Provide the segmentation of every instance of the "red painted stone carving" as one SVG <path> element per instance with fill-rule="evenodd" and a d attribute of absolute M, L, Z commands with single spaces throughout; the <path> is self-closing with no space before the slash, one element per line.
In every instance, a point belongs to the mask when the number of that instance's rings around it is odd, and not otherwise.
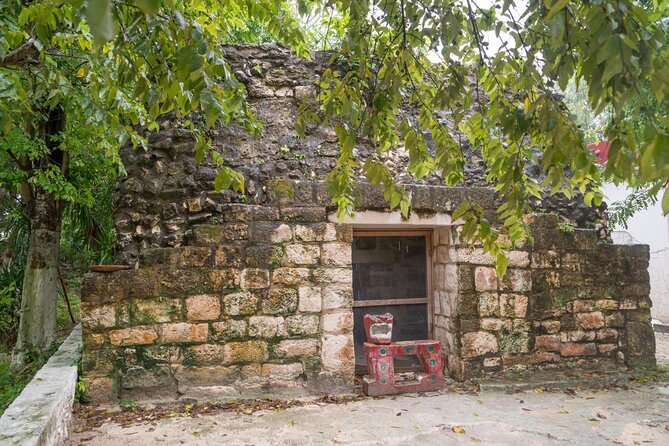
<path fill-rule="evenodd" d="M 386 314 L 376 315 L 365 314 L 363 318 L 365 330 L 368 342 L 376 344 L 390 344 L 392 340 L 393 316 L 391 313 L 384 313 Z"/>
<path fill-rule="evenodd" d="M 364 323 L 369 342 L 364 342 L 364 350 L 368 365 L 368 375 L 363 376 L 363 391 L 367 396 L 388 395 L 409 392 L 442 390 L 444 384 L 443 363 L 440 342 L 431 340 L 423 340 L 392 342 L 391 335 L 385 335 L 388 324 L 391 330 L 387 333 L 392 333 L 392 314 L 374 315 L 364 314 Z M 394 371 L 394 357 L 399 356 L 411 356 L 418 356 L 423 367 L 423 371 L 415 374 L 414 380 L 398 381 Z M 375 323 L 386 327 L 378 327 L 378 332 L 373 329 Z M 378 333 L 383 333 L 379 338 Z"/>

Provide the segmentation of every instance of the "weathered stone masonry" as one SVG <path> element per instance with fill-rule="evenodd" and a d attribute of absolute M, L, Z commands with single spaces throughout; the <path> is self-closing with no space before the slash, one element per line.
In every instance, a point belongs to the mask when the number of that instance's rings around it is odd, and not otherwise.
<path fill-rule="evenodd" d="M 304 140 L 295 138 L 293 121 L 299 97 L 311 93 L 319 63 L 297 60 L 278 47 L 231 47 L 231 62 L 239 78 L 246 80 L 250 102 L 265 125 L 263 136 L 255 140 L 233 125 L 224 127 L 213 134 L 214 146 L 231 165 L 245 174 L 248 187 L 246 196 L 212 190 L 214 166 L 194 163 L 192 139 L 175 125 L 150 138 L 150 151 L 122 153 L 129 175 L 118 183 L 115 205 L 115 218 L 119 242 L 119 261 L 135 265 L 135 269 L 107 274 L 93 272 L 85 277 L 81 307 L 84 341 L 83 367 L 88 397 L 94 401 L 131 398 L 191 396 L 197 398 L 276 392 L 336 392 L 352 390 L 354 376 L 351 248 L 354 232 L 368 210 L 390 215 L 379 190 L 361 186 L 358 199 L 359 220 L 339 223 L 322 181 L 333 165 L 337 152 L 332 133 L 326 129 L 312 128 Z M 557 217 L 547 214 L 533 216 L 535 243 L 509 253 L 509 271 L 501 281 L 496 278 L 492 259 L 478 247 L 462 246 L 448 216 L 463 199 L 463 189 L 439 186 L 439 178 L 411 185 L 413 218 L 399 225 L 432 229 L 432 336 L 443 343 L 449 376 L 459 380 L 512 369 L 555 368 L 566 366 L 609 368 L 625 365 L 651 364 L 654 360 L 654 340 L 650 322 L 647 246 L 618 246 L 598 242 L 595 230 L 575 229 L 571 234 L 558 230 Z M 493 191 L 483 187 L 470 187 L 468 194 L 490 212 L 495 207 Z M 405 160 L 390 160 L 398 171 Z"/>

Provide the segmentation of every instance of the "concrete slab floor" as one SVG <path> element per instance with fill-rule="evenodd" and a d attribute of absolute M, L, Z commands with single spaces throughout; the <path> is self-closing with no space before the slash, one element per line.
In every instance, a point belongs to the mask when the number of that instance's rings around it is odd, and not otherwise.
<path fill-rule="evenodd" d="M 578 445 L 669 445 L 669 383 L 660 385 L 636 386 L 627 390 L 578 391 L 574 394 L 561 392 L 530 391 L 510 394 L 498 392 L 471 394 L 445 392 L 426 395 L 408 395 L 378 399 L 366 399 L 344 404 L 312 404 L 279 411 L 261 411 L 248 415 L 236 412 L 227 412 L 195 418 L 172 418 L 125 428 L 111 422 L 97 428 L 73 434 L 67 444 L 93 446 L 172 445 L 335 445 L 339 444 L 358 445 Z M 669 350 L 669 335 L 658 333 L 658 351 Z"/>

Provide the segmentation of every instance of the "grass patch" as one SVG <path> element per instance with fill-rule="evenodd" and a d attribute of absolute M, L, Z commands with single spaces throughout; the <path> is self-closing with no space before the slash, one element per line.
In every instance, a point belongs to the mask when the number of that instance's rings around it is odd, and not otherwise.
<path fill-rule="evenodd" d="M 631 379 L 632 382 L 643 385 L 653 383 L 665 383 L 669 382 L 669 365 L 663 364 L 659 364 L 653 367 L 642 368 L 635 370 Z"/>
<path fill-rule="evenodd" d="M 11 371 L 11 359 L 0 360 L 0 417 L 6 409 L 32 379 L 35 374 L 56 350 L 60 342 L 54 342 L 52 348 L 42 355 L 30 355 L 31 359 L 24 367 L 17 371 Z"/>

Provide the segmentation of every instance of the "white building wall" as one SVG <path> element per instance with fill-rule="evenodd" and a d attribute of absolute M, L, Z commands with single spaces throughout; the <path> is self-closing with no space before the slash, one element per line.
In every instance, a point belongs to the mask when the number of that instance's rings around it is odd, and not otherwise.
<path fill-rule="evenodd" d="M 669 216 L 663 216 L 660 202 L 638 213 L 628 221 L 627 231 L 639 242 L 650 246 L 650 260 L 649 271 L 651 284 L 652 316 L 665 324 L 669 324 Z M 608 203 L 624 199 L 630 193 L 625 186 L 617 186 L 609 184 L 604 186 L 603 190 L 607 197 Z M 613 228 L 623 230 L 625 228 Z"/>

